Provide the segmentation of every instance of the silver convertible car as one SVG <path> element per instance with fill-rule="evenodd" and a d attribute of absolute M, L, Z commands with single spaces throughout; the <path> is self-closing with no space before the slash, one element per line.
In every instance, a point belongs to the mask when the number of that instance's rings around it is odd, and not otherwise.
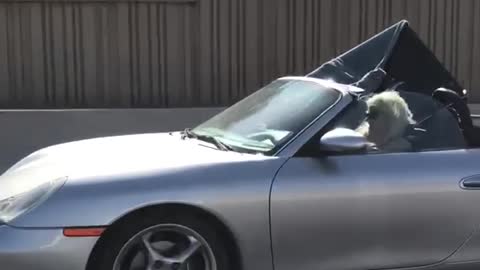
<path fill-rule="evenodd" d="M 470 269 L 480 269 L 480 156 L 478 128 L 473 125 L 466 101 L 466 92 L 417 37 L 405 21 L 401 21 L 354 48 L 324 64 L 306 76 L 279 78 L 196 127 L 171 133 L 129 135 L 90 139 L 56 145 L 34 152 L 7 170 L 0 178 L 0 270 L 279 270 Z M 405 133 L 405 138 L 413 147 L 407 151 L 385 151 L 373 145 L 355 129 L 367 118 L 366 105 L 370 97 L 387 89 L 395 89 L 408 104 L 415 120 Z"/>

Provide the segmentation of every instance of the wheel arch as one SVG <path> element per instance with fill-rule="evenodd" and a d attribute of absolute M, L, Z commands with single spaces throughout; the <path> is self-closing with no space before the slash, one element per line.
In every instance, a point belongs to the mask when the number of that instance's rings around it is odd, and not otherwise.
<path fill-rule="evenodd" d="M 102 235 L 98 240 L 91 252 L 86 267 L 87 270 L 96 270 L 92 268 L 97 258 L 98 257 L 94 255 L 104 248 L 106 244 L 106 240 L 115 229 L 129 220 L 142 217 L 146 215 L 159 215 L 186 214 L 195 216 L 213 226 L 217 232 L 219 232 L 226 241 L 225 242 L 229 256 L 233 259 L 232 264 L 234 266 L 234 270 L 242 270 L 242 255 L 238 243 L 237 238 L 233 232 L 223 219 L 209 210 L 193 205 L 181 203 L 164 203 L 162 204 L 150 205 L 135 209 L 123 215 L 114 221 L 107 227 Z"/>

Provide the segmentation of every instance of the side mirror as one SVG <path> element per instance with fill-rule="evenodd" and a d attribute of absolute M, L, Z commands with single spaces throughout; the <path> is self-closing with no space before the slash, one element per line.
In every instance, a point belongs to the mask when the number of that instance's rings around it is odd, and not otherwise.
<path fill-rule="evenodd" d="M 319 143 L 320 150 L 324 151 L 333 152 L 360 152 L 369 149 L 373 146 L 364 136 L 357 132 L 353 130 L 344 128 L 335 128 L 322 136 Z"/>

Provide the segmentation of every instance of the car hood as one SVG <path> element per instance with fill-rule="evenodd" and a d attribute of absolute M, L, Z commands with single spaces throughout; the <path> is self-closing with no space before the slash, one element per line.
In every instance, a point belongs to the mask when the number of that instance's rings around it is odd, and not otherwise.
<path fill-rule="evenodd" d="M 241 162 L 249 160 L 260 160 L 268 158 L 262 155 L 243 154 L 234 152 L 220 151 L 210 144 L 192 139 L 181 139 L 178 133 L 156 133 L 154 134 L 142 134 L 107 137 L 84 140 L 55 145 L 35 152 L 23 159 L 6 171 L 0 178 L 0 200 L 29 190 L 48 181 L 67 177 L 70 181 L 83 178 L 125 175 L 148 173 L 169 170 L 179 170 L 189 167 L 232 162 Z"/>

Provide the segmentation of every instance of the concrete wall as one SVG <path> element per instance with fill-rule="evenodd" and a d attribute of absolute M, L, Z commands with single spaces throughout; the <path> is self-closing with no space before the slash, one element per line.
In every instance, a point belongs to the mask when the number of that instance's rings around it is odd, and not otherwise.
<path fill-rule="evenodd" d="M 200 109 L 142 109 L 120 110 L 80 110 L 58 111 L 0 111 L 0 173 L 9 166 L 26 155 L 40 148 L 59 143 L 82 139 L 102 136 L 179 130 L 193 126 L 207 119 L 222 109 L 218 108 L 202 108 Z"/>
<path fill-rule="evenodd" d="M 223 108 L 200 108 L 198 109 L 142 109 L 120 110 L 104 110 L 32 111 L 0 111 L 0 173 L 19 159 L 40 148 L 55 144 L 81 139 L 103 136 L 178 130 L 193 126 L 207 119 Z M 472 113 L 480 114 L 480 105 L 472 105 Z"/>

